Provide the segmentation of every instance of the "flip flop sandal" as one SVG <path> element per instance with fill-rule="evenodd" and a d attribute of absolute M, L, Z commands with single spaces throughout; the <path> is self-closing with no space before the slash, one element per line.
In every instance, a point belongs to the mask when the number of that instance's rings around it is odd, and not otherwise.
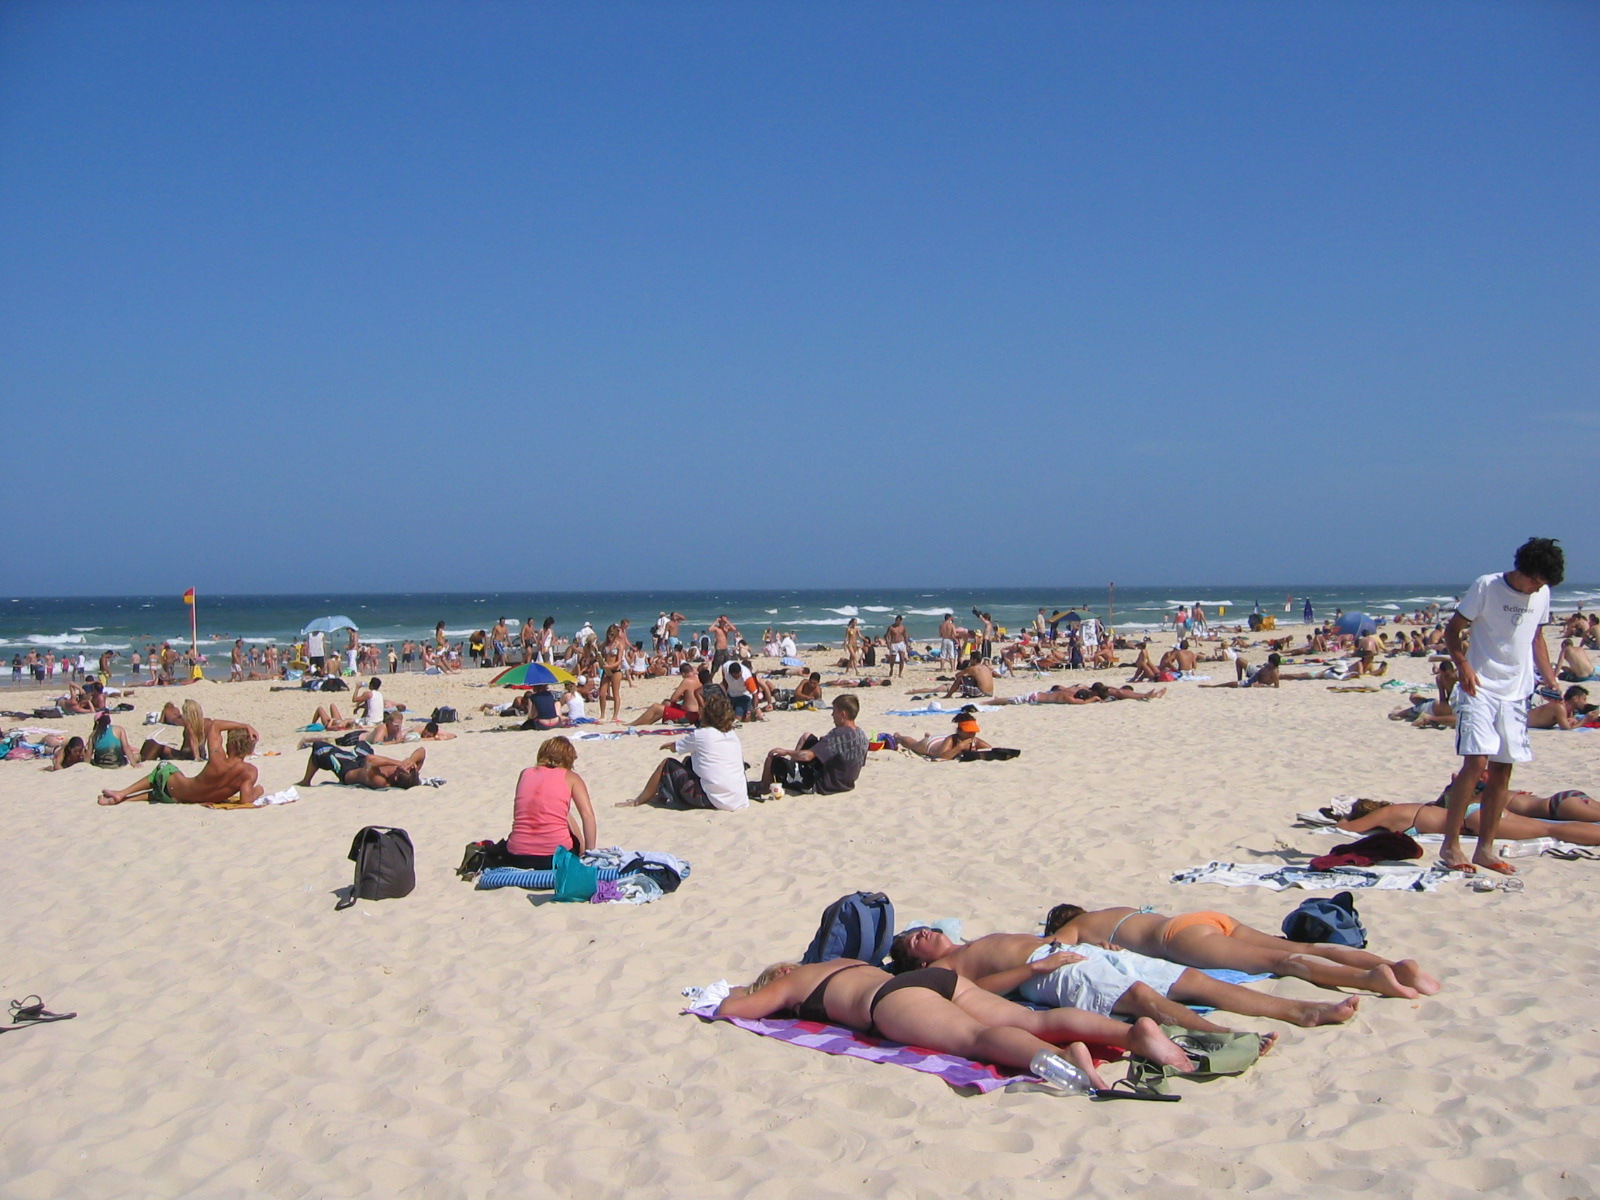
<path fill-rule="evenodd" d="M 30 995 L 19 1001 L 13 1000 L 9 1002 L 11 1025 L 0 1026 L 0 1032 L 12 1031 L 36 1024 L 45 1023 L 75 1018 L 77 1013 L 54 1013 L 46 1009 L 40 997 L 36 995 Z"/>
<path fill-rule="evenodd" d="M 1182 1095 L 1164 1093 L 1150 1085 L 1123 1079 L 1106 1088 L 1091 1089 L 1089 1095 L 1093 1101 L 1132 1100 L 1158 1102 L 1178 1102 L 1182 1100 Z"/>

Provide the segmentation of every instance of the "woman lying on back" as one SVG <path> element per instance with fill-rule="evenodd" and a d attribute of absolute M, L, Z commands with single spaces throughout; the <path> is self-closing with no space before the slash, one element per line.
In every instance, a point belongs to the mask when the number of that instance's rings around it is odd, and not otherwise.
<path fill-rule="evenodd" d="M 790 1011 L 800 1019 L 836 1024 L 868 1034 L 1000 1066 L 1027 1070 L 1038 1053 L 1054 1054 L 1064 1045 L 1064 1055 L 1098 1087 L 1105 1086 L 1096 1072 L 1084 1041 L 1126 1049 L 1162 1064 L 1191 1070 L 1194 1064 L 1148 1017 L 1130 1024 L 1074 1009 L 1031 1010 L 989 993 L 945 968 L 925 968 L 896 976 L 858 960 L 838 959 L 816 964 L 779 963 L 766 969 L 749 988 L 736 988 L 718 1009 L 718 1016 L 759 1019 Z"/>

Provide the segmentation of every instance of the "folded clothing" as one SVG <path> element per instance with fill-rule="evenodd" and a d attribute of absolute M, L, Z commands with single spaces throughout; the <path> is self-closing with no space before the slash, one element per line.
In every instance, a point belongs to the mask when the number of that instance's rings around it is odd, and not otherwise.
<path fill-rule="evenodd" d="M 1308 864 L 1313 871 L 1324 871 L 1343 866 L 1368 867 L 1380 862 L 1420 859 L 1425 851 L 1409 834 L 1381 829 L 1356 841 L 1335 846 L 1328 854 L 1315 857 Z"/>

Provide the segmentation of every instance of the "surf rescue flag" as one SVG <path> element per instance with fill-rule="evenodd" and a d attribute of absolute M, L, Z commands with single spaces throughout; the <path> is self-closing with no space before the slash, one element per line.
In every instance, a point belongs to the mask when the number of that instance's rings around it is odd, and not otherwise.
<path fill-rule="evenodd" d="M 196 596 L 195 589 L 191 587 L 183 595 L 182 599 L 185 604 L 192 606 L 195 604 Z"/>

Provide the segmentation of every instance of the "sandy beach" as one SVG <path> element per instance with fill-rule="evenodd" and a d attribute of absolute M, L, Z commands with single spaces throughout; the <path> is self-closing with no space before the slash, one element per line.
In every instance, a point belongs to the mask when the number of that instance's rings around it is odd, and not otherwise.
<path fill-rule="evenodd" d="M 475 715 L 427 757 L 443 788 L 383 793 L 313 784 L 297 803 L 252 812 L 94 802 L 102 786 L 126 787 L 144 772 L 2 762 L 4 999 L 34 993 L 78 1019 L 6 1034 L 0 1042 L 0 1196 L 13 1200 L 63 1197 L 602 1196 L 1212 1196 L 1225 1189 L 1312 1198 L 1372 1191 L 1427 1198 L 1495 1193 L 1564 1199 L 1598 1193 L 1600 1050 L 1593 920 L 1600 864 L 1519 859 L 1525 892 L 1477 894 L 1453 880 L 1434 893 L 1364 892 L 1356 897 L 1375 951 L 1420 959 L 1445 985 L 1437 998 L 1365 999 L 1350 1025 L 1307 1031 L 1229 1015 L 1233 1028 L 1283 1031 L 1277 1049 L 1241 1079 L 1181 1084 L 1182 1104 L 1091 1104 L 1027 1090 L 966 1097 L 926 1074 L 819 1054 L 682 1014 L 680 990 L 800 955 L 827 903 L 856 888 L 887 891 L 901 920 L 961 917 L 967 934 L 1031 931 L 1052 903 L 1151 905 L 1168 914 L 1215 907 L 1271 932 L 1307 892 L 1173 885 L 1172 872 L 1211 860 L 1279 862 L 1328 850 L 1335 840 L 1292 826 L 1293 814 L 1345 793 L 1399 801 L 1431 800 L 1454 770 L 1452 735 L 1385 720 L 1398 694 L 1341 694 L 1316 681 L 1274 690 L 1206 690 L 1178 682 L 1156 703 L 1010 708 L 981 716 L 984 738 L 1024 752 L 1010 763 L 937 764 L 875 752 L 852 794 L 790 797 L 735 813 L 621 809 L 662 754 L 657 736 L 580 743 L 577 766 L 595 798 L 601 844 L 671 852 L 694 864 L 681 890 L 649 906 L 547 904 L 547 893 L 477 890 L 453 876 L 465 842 L 507 834 L 513 785 L 544 735 L 476 733 L 498 720 Z M 272 792 L 300 778 L 299 733 L 319 698 L 255 683 L 139 690 L 122 722 L 139 738 L 143 713 L 192 693 L 210 714 L 249 721 L 262 731 L 261 781 Z M 333 911 L 352 834 L 366 824 L 404 826 L 417 844 L 418 884 L 411 897 Z M 1521 788 L 1594 788 L 1598 734 L 1534 733 L 1535 762 L 1515 772 Z M 480 671 L 450 677 L 390 676 L 384 693 L 419 713 L 447 703 L 467 715 L 492 698 Z M 823 713 L 778 713 L 740 730 L 748 763 L 828 723 Z M 902 686 L 861 690 L 863 729 L 940 732 L 949 722 L 884 714 L 911 705 Z M 625 716 L 670 690 L 654 679 L 626 692 Z M 1389 674 L 1429 687 L 1426 660 L 1394 658 Z M 1310 984 L 1280 978 L 1257 986 L 1283 995 L 1328 998 Z M 83 734 L 88 717 L 43 723 Z M 7 707 L 43 702 L 18 688 Z M 1001 680 L 1006 695 L 1041 684 Z M 936 673 L 914 664 L 907 684 Z"/>

